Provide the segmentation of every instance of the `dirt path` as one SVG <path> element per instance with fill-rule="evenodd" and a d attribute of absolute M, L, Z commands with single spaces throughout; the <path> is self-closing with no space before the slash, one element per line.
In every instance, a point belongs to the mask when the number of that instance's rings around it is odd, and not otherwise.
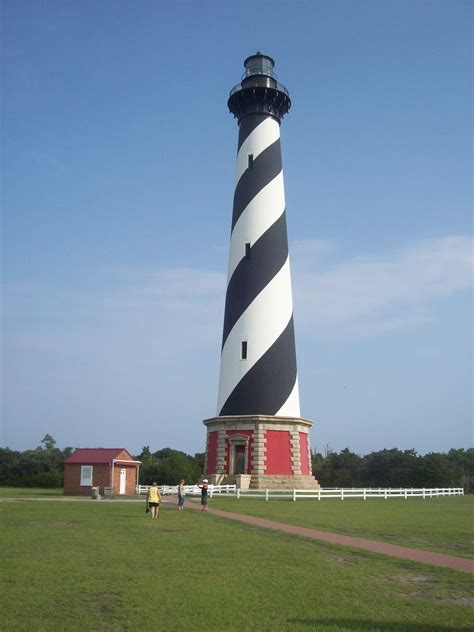
<path fill-rule="evenodd" d="M 262 527 L 268 529 L 272 529 L 323 541 L 334 544 L 344 545 L 377 553 L 437 566 L 441 566 L 465 573 L 474 573 L 474 560 L 440 553 L 417 549 L 349 536 L 302 527 L 217 509 L 209 508 L 209 513 L 233 520 Z M 186 507 L 199 510 L 200 506 L 195 502 L 191 501 L 186 503 Z"/>

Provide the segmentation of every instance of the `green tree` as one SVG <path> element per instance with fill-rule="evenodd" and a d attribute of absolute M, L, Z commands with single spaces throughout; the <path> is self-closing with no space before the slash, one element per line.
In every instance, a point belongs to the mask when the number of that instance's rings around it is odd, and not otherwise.
<path fill-rule="evenodd" d="M 54 439 L 50 434 L 46 434 L 41 441 L 42 446 L 43 444 L 43 449 L 47 450 L 51 450 L 55 448 L 56 441 Z"/>
<path fill-rule="evenodd" d="M 55 447 L 56 442 L 51 435 L 47 434 L 41 442 L 45 447 L 39 447 L 34 450 L 28 450 L 21 452 L 15 452 L 8 449 L 0 449 L 0 484 L 11 486 L 36 487 L 61 487 L 63 483 L 64 460 L 71 453 L 72 447 L 62 451 Z"/>
<path fill-rule="evenodd" d="M 183 478 L 190 484 L 197 482 L 202 472 L 202 467 L 204 459 L 204 454 L 198 453 L 193 457 L 183 452 L 167 448 L 151 453 L 148 446 L 146 445 L 138 459 L 142 461 L 140 472 L 140 484 L 151 484 L 154 480 L 160 484 L 171 485 L 175 485 Z"/>
<path fill-rule="evenodd" d="M 9 448 L 0 448 L 0 485 L 9 486 L 16 485 L 17 474 L 18 470 L 18 463 L 21 453 L 17 451 L 10 450 Z"/>
<path fill-rule="evenodd" d="M 150 460 L 152 457 L 151 451 L 150 450 L 149 445 L 147 445 L 142 448 L 142 452 L 136 457 L 135 458 L 143 462 Z"/>
<path fill-rule="evenodd" d="M 325 460 L 324 456 L 320 453 L 316 452 L 314 448 L 311 451 L 311 458 L 312 472 L 316 479 L 320 482 L 321 473 Z"/>
<path fill-rule="evenodd" d="M 463 476 L 463 471 L 461 467 L 451 462 L 447 455 L 438 453 L 428 453 L 423 460 L 423 467 L 422 472 L 423 486 L 428 487 L 448 487 L 459 486 Z"/>
<path fill-rule="evenodd" d="M 474 492 L 474 448 L 470 448 L 468 449 L 453 449 L 449 450 L 447 457 L 450 463 L 455 467 L 456 467 L 459 473 L 459 477 L 455 485 L 463 487 L 466 493 L 470 493 Z"/>
<path fill-rule="evenodd" d="M 183 452 L 174 450 L 170 448 L 165 448 L 153 454 L 159 460 L 159 469 L 158 474 L 160 483 L 165 484 L 177 484 L 183 478 L 190 484 L 198 481 L 198 476 L 196 464 L 193 458 Z"/>
<path fill-rule="evenodd" d="M 195 453 L 194 457 L 195 475 L 195 481 L 201 479 L 204 472 L 205 457 L 205 453 L 203 452 L 201 453 Z"/>
<path fill-rule="evenodd" d="M 361 482 L 364 486 L 371 487 L 417 487 L 422 485 L 422 459 L 417 454 L 415 450 L 407 450 L 403 451 L 393 448 L 370 453 L 364 457 L 361 470 Z"/>
<path fill-rule="evenodd" d="M 321 485 L 329 487 L 357 487 L 360 482 L 360 477 L 361 457 L 346 448 L 339 453 L 329 451 L 319 471 L 320 480 L 318 479 Z"/>

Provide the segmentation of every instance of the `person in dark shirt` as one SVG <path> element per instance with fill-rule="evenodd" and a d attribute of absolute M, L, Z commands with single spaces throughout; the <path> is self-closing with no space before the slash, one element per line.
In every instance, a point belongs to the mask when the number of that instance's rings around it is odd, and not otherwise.
<path fill-rule="evenodd" d="M 179 511 L 183 511 L 184 509 L 185 493 L 186 493 L 185 488 L 185 480 L 181 479 L 179 484 L 178 487 L 178 509 Z"/>
<path fill-rule="evenodd" d="M 207 511 L 208 509 L 207 505 L 208 501 L 208 479 L 203 479 L 201 483 L 202 484 L 197 485 L 201 488 L 201 511 Z"/>

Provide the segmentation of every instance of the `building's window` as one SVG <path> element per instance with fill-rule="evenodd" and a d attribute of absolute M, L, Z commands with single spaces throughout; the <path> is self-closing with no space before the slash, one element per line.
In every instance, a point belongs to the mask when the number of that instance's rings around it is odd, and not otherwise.
<path fill-rule="evenodd" d="M 248 168 L 251 169 L 253 168 L 254 157 L 253 154 L 248 154 Z"/>
<path fill-rule="evenodd" d="M 248 243 L 245 243 L 245 256 L 248 260 L 250 257 L 251 246 L 250 242 L 246 242 Z"/>
<path fill-rule="evenodd" d="M 81 478 L 80 485 L 83 486 L 92 486 L 93 468 L 93 466 L 88 465 L 84 465 L 82 466 L 81 467 Z"/>
<path fill-rule="evenodd" d="M 246 360 L 247 358 L 247 341 L 241 341 L 241 358 L 242 360 Z"/>

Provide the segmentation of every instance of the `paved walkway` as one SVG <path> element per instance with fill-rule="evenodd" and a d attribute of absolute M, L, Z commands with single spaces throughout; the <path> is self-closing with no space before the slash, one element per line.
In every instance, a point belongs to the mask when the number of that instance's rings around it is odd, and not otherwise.
<path fill-rule="evenodd" d="M 458 571 L 468 573 L 474 573 L 474 560 L 440 553 L 417 549 L 349 536 L 332 533 L 273 521 L 261 518 L 216 509 L 209 507 L 209 513 L 240 522 L 294 534 L 335 544 L 348 546 L 395 557 L 432 565 L 446 567 Z M 199 510 L 200 506 L 195 502 L 186 502 L 186 507 Z"/>

